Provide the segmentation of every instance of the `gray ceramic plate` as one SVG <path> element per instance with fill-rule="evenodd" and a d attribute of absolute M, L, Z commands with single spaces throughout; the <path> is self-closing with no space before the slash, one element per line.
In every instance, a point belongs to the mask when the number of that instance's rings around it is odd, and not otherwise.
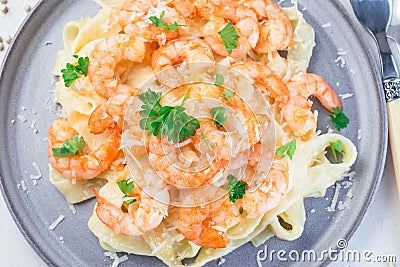
<path fill-rule="evenodd" d="M 2 69 L 0 85 L 0 104 L 1 180 L 2 190 L 11 213 L 24 236 L 45 262 L 50 265 L 69 266 L 108 266 L 111 262 L 105 259 L 96 237 L 92 235 L 87 227 L 87 223 L 92 211 L 94 200 L 77 205 L 77 214 L 72 214 L 64 198 L 48 181 L 46 142 L 47 129 L 55 117 L 56 107 L 52 104 L 54 97 L 51 70 L 54 64 L 57 51 L 62 49 L 62 29 L 66 22 L 95 14 L 99 8 L 90 0 L 49 0 L 40 2 L 20 30 L 7 56 Z M 386 130 L 386 118 L 377 70 L 369 52 L 354 23 L 337 0 L 329 1 L 301 0 L 300 5 L 307 20 L 316 30 L 316 46 L 309 70 L 323 76 L 333 85 L 340 83 L 336 88 L 340 94 L 352 92 L 355 96 L 343 101 L 346 114 L 350 117 L 351 123 L 342 133 L 355 143 L 359 152 L 359 157 L 353 168 L 357 173 L 352 189 L 355 196 L 350 202 L 351 209 L 327 213 L 324 209 L 330 205 L 333 189 L 329 189 L 327 193 L 328 201 L 324 198 L 306 200 L 307 219 L 303 236 L 296 241 L 288 242 L 275 239 L 268 241 L 268 249 L 296 249 L 300 252 L 305 249 L 313 249 L 320 251 L 330 247 L 335 248 L 337 240 L 341 238 L 348 239 L 360 221 L 368 205 L 376 185 L 381 176 L 387 141 Z M 255 266 L 258 249 L 247 243 L 226 257 L 226 266 Z M 150 266 L 163 266 L 157 258 L 130 255 L 129 260 L 121 265 Z M 35 187 L 29 176 L 35 172 L 32 166 L 33 161 L 38 162 L 44 176 Z M 345 68 L 336 65 L 335 61 L 339 47 L 347 51 Z M 324 132 L 329 119 L 326 112 L 317 105 L 320 112 L 320 129 Z M 49 230 L 49 225 L 61 214 L 66 215 L 65 220 L 53 231 Z M 39 131 L 36 135 L 30 127 L 33 120 L 37 121 L 36 127 Z M 25 181 L 27 190 L 18 189 L 21 179 Z M 267 266 L 288 265 L 275 261 Z M 345 200 L 345 190 L 341 190 L 340 200 Z M 357 134 L 360 128 L 362 132 L 362 139 L 358 141 Z M 23 115 L 28 121 L 22 122 L 17 116 Z M 325 28 L 320 25 L 331 23 L 331 27 Z M 211 262 L 209 266 L 216 266 L 218 262 Z M 316 213 L 310 213 L 310 209 L 315 209 Z M 62 236 L 64 243 L 60 242 Z"/>

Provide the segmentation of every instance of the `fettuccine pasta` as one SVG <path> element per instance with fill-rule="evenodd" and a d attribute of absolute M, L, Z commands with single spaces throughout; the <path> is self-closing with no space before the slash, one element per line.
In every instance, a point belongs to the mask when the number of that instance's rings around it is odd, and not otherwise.
<path fill-rule="evenodd" d="M 257 247 L 273 236 L 286 240 L 294 240 L 302 235 L 306 218 L 304 198 L 325 196 L 325 191 L 349 171 L 357 156 L 356 146 L 344 136 L 332 133 L 320 134 L 316 127 L 318 112 L 312 112 L 309 96 L 314 94 L 330 112 L 341 112 L 342 106 L 335 92 L 319 75 L 306 73 L 315 43 L 314 31 L 296 7 L 282 8 L 268 0 L 261 1 L 265 9 L 256 8 L 255 1 L 227 1 L 226 8 L 221 8 L 207 0 L 205 6 L 194 1 L 145 0 L 97 0 L 101 8 L 96 16 L 67 23 L 63 32 L 64 50 L 59 51 L 53 74 L 61 77 L 56 84 L 55 100 L 62 105 L 62 118 L 58 118 L 49 129 L 50 182 L 73 204 L 95 197 L 97 202 L 88 225 L 104 249 L 157 257 L 169 266 L 184 266 L 185 260 L 191 259 L 189 266 L 200 266 L 226 255 L 249 241 Z M 172 127 L 183 124 L 180 133 Z M 155 126 L 164 119 L 165 126 Z M 327 149 L 334 154 L 327 157 Z"/>

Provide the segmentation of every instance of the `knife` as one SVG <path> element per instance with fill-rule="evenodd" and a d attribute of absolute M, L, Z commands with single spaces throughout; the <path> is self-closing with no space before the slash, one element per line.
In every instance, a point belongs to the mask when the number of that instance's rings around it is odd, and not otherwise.
<path fill-rule="evenodd" d="M 387 105 L 389 128 L 389 135 L 393 162 L 398 188 L 399 196 L 400 198 L 400 80 L 398 71 L 387 38 L 387 31 L 392 13 L 392 0 L 352 0 L 351 3 L 355 14 L 360 22 L 374 38 L 378 46 L 379 50 L 384 93 Z"/>

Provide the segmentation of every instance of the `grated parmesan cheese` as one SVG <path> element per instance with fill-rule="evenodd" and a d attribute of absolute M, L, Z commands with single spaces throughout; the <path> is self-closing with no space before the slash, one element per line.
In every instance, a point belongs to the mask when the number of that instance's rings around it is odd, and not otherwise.
<path fill-rule="evenodd" d="M 331 27 L 331 23 L 326 23 L 320 26 L 324 27 L 322 28 L 327 28 Z"/>
<path fill-rule="evenodd" d="M 345 189 L 349 189 L 351 187 L 353 183 L 349 181 L 343 181 L 342 184 L 344 188 Z"/>
<path fill-rule="evenodd" d="M 121 263 L 129 259 L 127 255 L 121 256 L 123 257 L 118 257 L 117 253 L 115 252 L 107 251 L 103 253 L 107 257 L 108 257 L 113 260 L 112 267 L 116 267 Z"/>
<path fill-rule="evenodd" d="M 348 199 L 352 199 L 353 197 L 352 189 L 349 189 L 347 193 L 346 192 L 346 196 Z"/>
<path fill-rule="evenodd" d="M 343 69 L 345 67 L 346 63 L 345 59 L 344 58 L 344 57 L 339 55 L 335 60 L 334 62 L 336 63 L 340 63 L 340 65 Z"/>
<path fill-rule="evenodd" d="M 329 212 L 334 212 L 335 210 L 339 195 L 340 189 L 341 189 L 341 185 L 337 183 L 336 183 L 334 195 L 332 199 L 331 205 L 325 209 Z"/>
<path fill-rule="evenodd" d="M 156 254 L 160 249 L 166 245 L 168 240 L 164 240 L 164 241 L 159 244 L 159 245 L 154 248 L 151 254 L 152 256 Z"/>
<path fill-rule="evenodd" d="M 310 210 L 310 213 L 315 213 L 315 209 L 314 208 Z"/>
<path fill-rule="evenodd" d="M 64 215 L 60 215 L 49 227 L 50 230 L 53 230 L 63 221 L 65 217 Z"/>
<path fill-rule="evenodd" d="M 39 166 L 37 162 L 35 160 L 32 164 L 32 165 L 36 172 L 36 175 L 30 175 L 30 178 L 34 180 L 37 180 L 41 178 L 42 176 L 42 174 Z"/>
<path fill-rule="evenodd" d="M 218 266 L 224 264 L 226 260 L 227 259 L 225 259 L 221 257 L 220 259 L 219 257 Z"/>
<path fill-rule="evenodd" d="M 18 114 L 17 117 L 20 121 L 25 122 L 28 120 L 22 115 Z"/>
<path fill-rule="evenodd" d="M 69 204 L 69 208 L 73 214 L 76 214 L 76 209 L 74 204 L 70 203 Z"/>
<path fill-rule="evenodd" d="M 20 183 L 20 185 L 24 192 L 25 191 L 27 190 L 26 184 L 24 180 L 21 180 Z"/>
<path fill-rule="evenodd" d="M 354 96 L 354 94 L 350 93 L 346 93 L 344 94 L 340 94 L 338 95 L 342 98 L 340 99 L 344 99 L 343 100 Z"/>
<path fill-rule="evenodd" d="M 36 133 L 38 132 L 38 128 L 37 130 L 36 125 L 37 121 L 34 119 L 33 119 L 31 124 L 30 126 L 31 130 L 32 128 L 35 134 Z"/>

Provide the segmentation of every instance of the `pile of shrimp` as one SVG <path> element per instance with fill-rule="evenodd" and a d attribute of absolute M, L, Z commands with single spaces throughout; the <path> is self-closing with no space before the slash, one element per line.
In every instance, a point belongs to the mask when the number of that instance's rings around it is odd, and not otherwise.
<path fill-rule="evenodd" d="M 130 194 L 138 200 L 127 209 L 122 207 L 122 196 L 115 182 L 129 178 L 129 172 L 122 162 L 117 169 L 115 162 L 121 157 L 121 121 L 131 101 L 139 89 L 127 85 L 122 74 L 138 63 L 145 63 L 151 66 L 155 74 L 179 64 L 200 62 L 217 63 L 227 58 L 231 67 L 252 81 L 261 91 L 272 107 L 274 119 L 282 126 L 289 136 L 307 141 L 316 131 L 316 118 L 311 109 L 312 102 L 308 97 L 315 96 L 329 112 L 342 106 L 338 96 L 325 80 L 316 74 L 306 73 L 297 74 L 286 82 L 264 64 L 254 60 L 254 56 L 288 49 L 293 43 L 293 31 L 291 23 L 281 7 L 270 0 L 126 0 L 116 13 L 123 30 L 119 34 L 102 39 L 95 46 L 90 55 L 88 77 L 95 93 L 104 98 L 104 103 L 98 106 L 88 119 L 88 128 L 92 134 L 104 134 L 108 137 L 92 151 L 87 147 L 77 154 L 62 158 L 53 155 L 52 148 L 60 147 L 77 133 L 67 119 L 57 118 L 49 128 L 48 152 L 51 165 L 69 180 L 91 180 L 110 168 L 116 169 L 118 173 L 116 181 L 105 190 L 96 191 L 97 202 L 96 213 L 100 220 L 116 233 L 126 235 L 141 235 L 156 228 L 168 215 L 169 204 L 159 202 L 147 194 L 134 182 L 134 190 Z M 180 207 L 178 225 L 180 231 L 187 239 L 200 246 L 212 248 L 225 248 L 229 243 L 227 229 L 242 222 L 244 214 L 249 218 L 257 218 L 277 206 L 285 195 L 288 185 L 288 168 L 287 159 L 275 156 L 269 173 L 258 189 L 233 203 L 226 197 L 201 207 Z M 191 145 L 195 147 L 203 141 L 200 133 L 205 133 L 216 149 L 214 160 L 207 169 L 190 175 L 178 170 L 172 170 L 166 154 L 161 148 L 161 137 L 149 136 L 146 142 L 149 158 L 158 173 L 166 183 L 180 186 L 201 187 L 208 183 L 216 175 L 225 169 L 230 157 L 231 149 L 227 134 L 209 121 L 203 120 L 197 134 L 191 137 Z M 237 47 L 229 53 L 218 33 L 230 22 L 238 33 Z M 250 123 L 247 128 L 251 129 L 249 145 L 249 166 L 256 166 L 259 160 L 259 140 L 255 132 L 258 126 Z M 163 24 L 172 25 L 176 22 L 179 26 L 173 30 L 156 26 L 148 18 L 161 16 L 163 11 Z M 177 73 L 167 71 L 157 77 L 162 85 L 174 79 L 182 79 Z M 220 92 L 217 86 L 209 85 L 208 90 Z"/>

